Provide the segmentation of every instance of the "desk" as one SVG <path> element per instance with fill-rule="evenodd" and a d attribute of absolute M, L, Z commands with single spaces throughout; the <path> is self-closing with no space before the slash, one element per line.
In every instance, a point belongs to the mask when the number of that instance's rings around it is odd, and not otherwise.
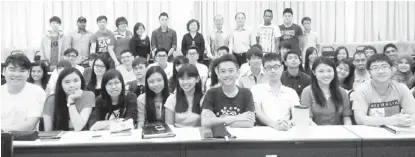
<path fill-rule="evenodd" d="M 344 126 L 349 130 L 354 133 L 362 139 L 362 157 L 415 157 L 415 134 L 411 135 L 397 135 L 384 129 L 385 128 L 367 126 L 359 125 L 355 125 L 351 126 Z"/>

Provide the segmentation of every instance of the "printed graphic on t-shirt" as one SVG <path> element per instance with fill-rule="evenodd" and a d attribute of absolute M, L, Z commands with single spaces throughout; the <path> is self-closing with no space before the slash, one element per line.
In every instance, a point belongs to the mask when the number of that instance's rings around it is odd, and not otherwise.
<path fill-rule="evenodd" d="M 285 30 L 281 30 L 283 40 L 286 40 L 291 39 L 295 37 L 295 30 L 292 30 L 289 29 Z"/>
<path fill-rule="evenodd" d="M 397 100 L 391 100 L 393 101 L 382 102 L 378 102 L 370 103 L 369 106 L 369 113 L 368 111 L 369 116 L 380 117 L 387 117 L 392 116 L 399 113 L 400 111 L 400 102 Z"/>
<path fill-rule="evenodd" d="M 98 48 L 98 52 L 108 52 L 108 45 L 110 44 L 111 40 L 108 36 L 101 36 L 103 37 L 99 37 L 97 38 Z"/>
<path fill-rule="evenodd" d="M 259 30 L 260 44 L 262 47 L 264 52 L 272 52 L 274 39 L 274 28 L 270 27 L 261 27 Z"/>
<path fill-rule="evenodd" d="M 221 112 L 217 112 L 216 115 L 217 117 L 228 116 L 235 116 L 239 114 L 240 114 L 241 110 L 240 108 L 236 107 L 226 107 L 226 104 L 225 107 L 224 107 L 219 111 Z"/>

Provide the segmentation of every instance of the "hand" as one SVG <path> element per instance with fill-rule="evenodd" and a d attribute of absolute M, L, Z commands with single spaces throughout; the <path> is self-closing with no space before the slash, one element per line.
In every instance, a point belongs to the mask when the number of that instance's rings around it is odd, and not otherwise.
<path fill-rule="evenodd" d="M 169 50 L 168 55 L 169 56 L 173 55 L 174 49 L 173 48 Z"/>
<path fill-rule="evenodd" d="M 391 117 L 390 116 L 392 125 L 404 127 L 408 127 L 412 125 L 412 119 L 411 115 L 405 114 L 397 114 L 395 115 Z"/>
<path fill-rule="evenodd" d="M 290 121 L 282 120 L 277 120 L 277 122 L 273 124 L 273 126 L 272 127 L 278 130 L 282 131 L 286 131 L 291 128 L 292 124 Z"/>
<path fill-rule="evenodd" d="M 211 53 L 207 52 L 207 57 L 211 59 L 213 59 L 213 55 Z"/>
<path fill-rule="evenodd" d="M 114 60 L 114 62 L 115 66 L 121 65 L 120 64 L 120 62 L 118 60 Z"/>
<path fill-rule="evenodd" d="M 82 96 L 83 92 L 83 91 L 79 89 L 80 90 L 75 91 L 74 93 L 69 95 L 68 98 L 67 102 L 70 103 L 74 103 L 76 99 L 80 98 Z"/>

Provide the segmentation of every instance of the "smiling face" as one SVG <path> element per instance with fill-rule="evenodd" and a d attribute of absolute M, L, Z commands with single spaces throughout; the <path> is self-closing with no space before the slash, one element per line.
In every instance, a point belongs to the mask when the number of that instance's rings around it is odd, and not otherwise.
<path fill-rule="evenodd" d="M 329 85 L 333 79 L 334 77 L 334 69 L 330 66 L 326 64 L 323 63 L 316 66 L 314 73 L 317 79 L 317 80 L 320 84 Z"/>
<path fill-rule="evenodd" d="M 367 58 L 369 58 L 376 53 L 375 52 L 373 49 L 368 49 L 363 52 L 366 54 Z"/>
<path fill-rule="evenodd" d="M 179 83 L 181 88 L 182 88 L 184 92 L 188 92 L 194 90 L 197 82 L 199 81 L 199 78 L 194 77 L 190 77 L 186 74 L 182 77 L 178 78 Z"/>
<path fill-rule="evenodd" d="M 36 81 L 41 80 L 43 77 L 44 72 L 43 71 L 41 67 L 42 66 L 33 66 L 31 70 L 31 75 L 33 80 Z"/>
<path fill-rule="evenodd" d="M 389 47 L 385 50 L 385 53 L 391 60 L 395 61 L 396 60 L 398 56 L 398 52 L 395 48 L 391 47 Z"/>
<path fill-rule="evenodd" d="M 343 64 L 338 65 L 336 69 L 337 69 L 337 74 L 339 79 L 345 79 L 348 75 L 349 77 L 350 71 L 349 66 L 347 64 L 341 63 Z"/>
<path fill-rule="evenodd" d="M 367 59 L 365 55 L 366 54 L 361 53 L 360 54 L 356 54 L 354 58 L 354 61 L 353 62 L 356 67 L 357 70 L 362 71 L 366 69 L 365 65 L 366 66 Z"/>
<path fill-rule="evenodd" d="M 148 82 L 149 89 L 153 91 L 153 92 L 157 94 L 157 93 L 161 93 L 164 88 L 164 81 L 162 75 L 159 73 L 154 73 L 150 75 L 147 80 Z"/>
<path fill-rule="evenodd" d="M 136 78 L 140 79 L 144 77 L 145 77 L 146 68 L 145 64 L 141 64 L 137 65 L 134 67 L 133 68 L 134 73 L 136 77 Z"/>
<path fill-rule="evenodd" d="M 377 61 L 379 62 L 375 62 L 371 63 L 370 68 L 370 74 L 372 78 L 372 80 L 374 80 L 378 82 L 388 82 L 386 81 L 390 80 L 392 71 L 391 67 L 387 62 L 383 61 Z"/>
<path fill-rule="evenodd" d="M 93 69 L 96 75 L 99 76 L 103 76 L 107 69 L 106 69 L 105 65 L 102 61 L 98 59 L 98 60 L 95 61 L 94 69 Z"/>
<path fill-rule="evenodd" d="M 403 73 L 405 73 L 411 70 L 411 68 L 409 62 L 405 59 L 404 58 L 398 61 L 398 70 Z"/>
<path fill-rule="evenodd" d="M 196 32 L 198 30 L 198 26 L 196 22 L 192 22 L 189 26 L 190 33 L 191 32 Z"/>
<path fill-rule="evenodd" d="M 62 79 L 62 87 L 64 91 L 67 95 L 74 94 L 77 90 L 81 89 L 81 78 L 74 72 L 73 72 Z"/>
<path fill-rule="evenodd" d="M 99 28 L 101 29 L 105 29 L 107 25 L 107 21 L 104 19 L 101 20 L 97 22 Z"/>
<path fill-rule="evenodd" d="M 345 49 L 340 49 L 342 50 L 339 50 L 337 57 L 337 58 L 339 61 L 347 58 L 347 53 Z"/>
<path fill-rule="evenodd" d="M 276 60 L 271 60 L 273 61 L 268 61 L 264 63 L 264 67 L 265 75 L 267 76 L 268 80 L 272 81 L 276 81 L 280 80 L 282 72 L 283 72 L 283 66 L 281 62 Z"/>
<path fill-rule="evenodd" d="M 25 83 L 29 76 L 29 71 L 28 69 L 24 69 L 16 65 L 10 64 L 5 68 L 4 74 L 7 84 L 14 85 L 21 85 Z"/>
<path fill-rule="evenodd" d="M 223 85 L 230 85 L 234 84 L 236 80 L 238 77 L 239 73 L 239 69 L 238 69 L 236 64 L 230 61 L 225 61 L 227 62 L 223 62 L 218 65 L 216 71 L 218 78 L 222 84 Z"/>
<path fill-rule="evenodd" d="M 313 51 L 313 53 L 311 53 L 308 57 L 310 64 L 311 64 L 316 60 L 317 56 L 317 51 Z"/>
<path fill-rule="evenodd" d="M 139 27 L 136 32 L 137 34 L 141 36 L 144 32 L 145 30 L 143 26 L 139 26 Z"/>
<path fill-rule="evenodd" d="M 106 83 L 105 87 L 107 92 L 110 96 L 115 97 L 120 95 L 122 91 L 122 83 L 119 78 L 114 78 L 110 80 Z"/>
<path fill-rule="evenodd" d="M 121 62 L 126 65 L 131 65 L 134 58 L 131 52 L 126 52 L 122 54 L 121 57 Z"/>

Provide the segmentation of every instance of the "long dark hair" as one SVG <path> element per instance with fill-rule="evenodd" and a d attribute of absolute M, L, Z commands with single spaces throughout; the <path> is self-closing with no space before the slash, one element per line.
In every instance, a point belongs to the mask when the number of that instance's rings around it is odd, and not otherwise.
<path fill-rule="evenodd" d="M 65 68 L 59 75 L 56 84 L 55 94 L 54 105 L 55 105 L 54 110 L 54 117 L 53 128 L 57 130 L 69 130 L 69 113 L 67 105 L 67 95 L 64 90 L 62 86 L 62 82 L 65 77 L 73 73 L 75 73 L 80 77 L 81 83 L 81 88 L 79 89 L 84 90 L 85 88 L 85 81 L 82 75 L 79 70 L 73 67 L 69 68 Z"/>
<path fill-rule="evenodd" d="M 212 87 L 219 83 L 218 77 L 215 71 L 215 69 L 219 63 L 220 57 L 215 59 L 211 62 L 210 68 L 211 76 L 210 75 L 211 81 L 211 82 L 210 86 Z"/>
<path fill-rule="evenodd" d="M 168 87 L 168 83 L 167 76 L 163 69 L 159 66 L 151 66 L 147 71 L 145 77 L 145 97 L 146 117 L 147 121 L 151 123 L 151 122 L 155 122 L 157 121 L 156 112 L 155 102 L 154 100 L 156 96 L 156 93 L 150 89 L 148 83 L 148 79 L 152 74 L 157 73 L 161 74 L 163 78 L 164 83 L 164 87 L 162 91 L 161 90 L 162 101 L 163 105 L 165 103 L 169 95 Z"/>
<path fill-rule="evenodd" d="M 345 58 L 349 58 L 349 53 L 347 48 L 343 46 L 341 46 L 339 47 L 335 50 L 334 59 L 336 63 L 339 61 L 337 58 L 340 51 L 340 50 L 344 49 L 346 53 L 346 55 L 347 57 Z"/>
<path fill-rule="evenodd" d="M 125 87 L 124 80 L 121 73 L 117 70 L 113 69 L 109 69 L 111 70 L 106 71 L 103 77 L 101 84 L 101 97 L 103 101 L 103 105 L 110 113 L 115 110 L 120 109 L 120 113 L 123 113 L 122 108 L 123 108 L 122 105 L 124 105 L 125 91 Z M 122 85 L 121 93 L 120 93 L 117 105 L 115 106 L 112 105 L 112 101 L 111 97 L 108 93 L 106 88 L 106 84 L 111 80 L 116 78 L 119 79 Z"/>
<path fill-rule="evenodd" d="M 91 75 L 89 83 L 88 81 L 87 89 L 91 91 L 94 91 L 97 84 L 97 78 L 94 68 L 95 68 L 95 64 L 97 60 L 98 60 L 102 61 L 106 69 L 107 72 L 110 68 L 110 63 L 105 59 L 100 56 L 98 56 L 98 58 L 97 56 L 93 62 Z"/>
<path fill-rule="evenodd" d="M 136 33 L 140 26 L 142 26 L 144 29 L 145 31 L 145 27 L 143 23 L 139 22 L 138 22 L 134 25 L 133 32 L 133 39 L 135 40 L 139 40 L 140 41 L 141 40 L 138 34 Z"/>
<path fill-rule="evenodd" d="M 173 93 L 176 88 L 177 84 L 176 85 L 177 81 L 177 71 L 176 66 L 179 65 L 190 63 L 189 62 L 188 58 L 184 57 L 186 56 L 179 56 L 175 58 L 173 62 L 173 73 L 171 77 L 170 79 L 169 77 L 169 86 L 170 84 L 169 88 L 171 93 Z"/>
<path fill-rule="evenodd" d="M 313 47 L 310 47 L 306 49 L 305 59 L 305 63 L 304 66 L 305 72 L 309 72 L 311 71 L 310 64 L 309 56 L 313 53 L 316 52 L 317 55 L 317 49 Z M 310 76 L 312 73 L 309 73 Z"/>
<path fill-rule="evenodd" d="M 185 93 L 181 87 L 177 85 L 176 90 L 176 101 L 175 112 L 182 113 L 187 111 L 189 106 L 189 102 L 187 100 Z M 177 76 L 177 84 L 179 84 L 179 83 L 178 79 L 183 77 L 185 76 L 192 77 L 200 79 L 200 75 L 199 74 L 197 69 L 195 65 L 189 64 L 184 64 L 179 70 Z M 200 105 L 200 100 L 201 100 L 203 96 L 202 85 L 201 80 L 199 80 L 196 84 L 194 93 L 192 111 L 194 113 L 200 114 L 201 110 Z"/>
<path fill-rule="evenodd" d="M 316 72 L 316 67 L 321 64 L 325 64 L 333 68 L 334 74 L 333 80 L 331 82 L 329 86 L 330 93 L 332 98 L 335 105 L 335 111 L 338 112 L 340 107 L 343 105 L 343 100 L 339 87 L 339 83 L 337 75 L 337 71 L 334 63 L 331 59 L 323 57 L 318 57 L 312 66 L 312 70 L 315 74 Z M 321 88 L 319 86 L 318 81 L 314 73 L 311 77 L 311 88 L 313 92 L 313 95 L 315 99 L 317 104 L 321 107 L 326 107 L 327 103 L 326 99 Z"/>
<path fill-rule="evenodd" d="M 31 83 L 34 83 L 34 81 L 31 73 L 33 68 L 34 67 L 39 65 L 43 72 L 43 75 L 41 79 L 42 88 L 45 89 L 46 89 L 48 83 L 49 77 L 48 73 L 49 69 L 44 62 L 39 61 L 35 61 L 37 62 L 33 63 L 31 67 L 29 72 L 30 74 L 30 75 L 27 81 Z"/>
<path fill-rule="evenodd" d="M 353 86 L 355 75 L 354 70 L 355 72 L 355 67 L 351 59 L 350 58 L 342 60 L 337 63 L 337 67 L 341 65 L 342 64 L 344 64 L 348 66 L 349 70 L 349 74 L 344 80 L 342 84 L 340 81 L 340 85 L 344 88 L 348 90 L 350 90 L 354 87 Z"/>

